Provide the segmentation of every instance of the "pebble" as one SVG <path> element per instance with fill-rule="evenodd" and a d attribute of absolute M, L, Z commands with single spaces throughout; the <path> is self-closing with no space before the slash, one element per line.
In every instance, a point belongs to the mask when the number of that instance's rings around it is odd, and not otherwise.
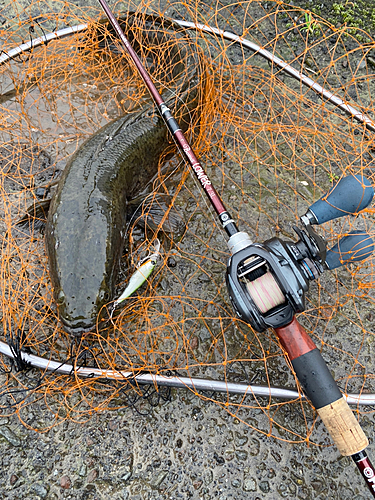
<path fill-rule="evenodd" d="M 45 198 L 48 193 L 48 190 L 45 188 L 40 187 L 35 190 L 35 194 L 37 198 L 41 199 Z"/>
<path fill-rule="evenodd" d="M 212 470 L 207 470 L 204 474 L 204 482 L 207 486 L 208 485 L 213 481 L 213 474 Z"/>
<path fill-rule="evenodd" d="M 88 483 L 92 483 L 98 477 L 98 473 L 97 469 L 94 469 L 90 471 L 87 476 L 87 481 Z"/>
<path fill-rule="evenodd" d="M 176 267 L 177 263 L 176 259 L 173 257 L 169 257 L 167 261 L 167 266 L 171 268 L 172 268 Z"/>
<path fill-rule="evenodd" d="M 249 451 L 250 455 L 255 456 L 259 454 L 260 448 L 260 441 L 257 439 L 253 437 L 251 437 L 250 440 L 248 447 L 249 447 Z"/>
<path fill-rule="evenodd" d="M 245 491 L 256 491 L 257 489 L 257 487 L 255 479 L 250 477 L 251 478 L 247 478 L 244 480 L 243 489 Z"/>
<path fill-rule="evenodd" d="M 71 481 L 69 477 L 70 476 L 65 475 L 60 478 L 60 486 L 64 489 L 69 489 L 71 486 Z"/>
<path fill-rule="evenodd" d="M 150 483 L 151 487 L 155 489 L 157 489 L 162 483 L 167 476 L 168 475 L 168 471 L 164 471 L 166 470 L 162 471 L 158 474 L 159 475 L 153 477 Z"/>
<path fill-rule="evenodd" d="M 38 496 L 42 499 L 46 498 L 47 494 L 48 494 L 48 490 L 45 486 L 41 484 L 36 483 L 31 486 L 31 490 Z"/>
<path fill-rule="evenodd" d="M 201 480 L 197 480 L 199 481 L 195 481 L 193 484 L 194 489 L 198 490 L 201 486 L 203 483 L 203 481 Z"/>
<path fill-rule="evenodd" d="M 82 464 L 78 472 L 78 474 L 82 477 L 86 476 L 87 472 L 87 467 L 85 463 L 82 463 Z"/>
<path fill-rule="evenodd" d="M 14 474 L 12 474 L 10 478 L 10 483 L 12 486 L 17 482 L 18 478 L 18 476 Z"/>
<path fill-rule="evenodd" d="M 217 464 L 219 465 L 223 465 L 225 463 L 225 459 L 224 458 L 220 456 L 215 452 L 214 455 L 214 459 L 215 459 Z"/>
<path fill-rule="evenodd" d="M 235 443 L 237 446 L 241 446 L 245 445 L 248 441 L 248 437 L 238 432 L 235 432 Z"/>
<path fill-rule="evenodd" d="M 366 68 L 366 60 L 361 60 L 358 65 L 357 70 Z"/>
<path fill-rule="evenodd" d="M 176 444 L 177 448 L 181 448 L 183 444 L 183 441 L 180 439 L 179 438 L 176 442 Z"/>
<path fill-rule="evenodd" d="M 130 471 L 125 472 L 121 477 L 121 480 L 125 482 L 129 480 L 132 475 L 132 472 Z"/>
<path fill-rule="evenodd" d="M 13 432 L 8 426 L 1 426 L 0 429 L 0 435 L 6 439 L 12 445 L 17 447 L 21 445 L 21 441 L 20 440 Z"/>
<path fill-rule="evenodd" d="M 262 492 L 267 493 L 270 491 L 270 486 L 268 481 L 261 481 L 259 484 L 259 488 L 260 488 Z"/>
<path fill-rule="evenodd" d="M 246 461 L 248 456 L 248 453 L 245 451 L 236 451 L 235 454 L 237 459 L 241 461 Z"/>
<path fill-rule="evenodd" d="M 119 425 L 119 423 L 117 419 L 113 419 L 108 423 L 108 427 L 110 430 L 114 430 L 118 429 Z"/>

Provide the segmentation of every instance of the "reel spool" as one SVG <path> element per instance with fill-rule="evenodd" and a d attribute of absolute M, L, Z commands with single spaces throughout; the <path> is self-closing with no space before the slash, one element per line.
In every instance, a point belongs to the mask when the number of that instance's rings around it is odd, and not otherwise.
<path fill-rule="evenodd" d="M 283 293 L 280 289 L 276 281 L 271 272 L 269 271 L 253 281 L 249 281 L 245 284 L 249 293 L 256 305 L 263 314 L 272 309 L 284 303 L 285 301 L 285 297 Z"/>
<path fill-rule="evenodd" d="M 312 205 L 301 219 L 304 229 L 293 227 L 299 238 L 297 242 L 282 240 L 274 237 L 262 244 L 252 243 L 246 233 L 238 233 L 232 237 L 229 245 L 234 251 L 228 263 L 226 278 L 229 295 L 234 308 L 239 317 L 251 325 L 256 331 L 261 332 L 270 327 L 279 328 L 289 324 L 296 313 L 305 311 L 305 297 L 310 281 L 316 279 L 327 269 L 331 270 L 348 263 L 362 260 L 368 257 L 374 250 L 374 242 L 368 234 L 362 231 L 353 231 L 343 238 L 330 250 L 326 251 L 326 242 L 312 229 L 312 224 L 319 224 L 364 209 L 372 200 L 375 191 L 365 177 L 351 175 L 344 178 L 319 200 Z"/>

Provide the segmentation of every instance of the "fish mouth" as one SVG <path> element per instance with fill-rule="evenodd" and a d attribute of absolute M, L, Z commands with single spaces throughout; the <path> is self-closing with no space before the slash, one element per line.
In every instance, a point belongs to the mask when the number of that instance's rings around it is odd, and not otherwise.
<path fill-rule="evenodd" d="M 85 333 L 87 333 L 91 331 L 95 328 L 95 322 L 82 321 L 76 322 L 70 321 L 64 318 L 60 318 L 63 325 L 64 331 L 73 337 L 80 337 Z"/>

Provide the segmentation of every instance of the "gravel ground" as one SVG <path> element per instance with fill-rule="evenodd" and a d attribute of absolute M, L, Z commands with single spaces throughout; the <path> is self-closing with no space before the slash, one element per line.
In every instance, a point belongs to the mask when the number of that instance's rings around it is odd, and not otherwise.
<path fill-rule="evenodd" d="M 115 412 L 97 413 L 85 424 L 67 421 L 42 434 L 27 429 L 16 416 L 0 419 L 0 493 L 2 498 L 13 500 L 103 499 L 120 500 L 205 499 L 269 500 L 281 498 L 361 500 L 369 497 L 362 481 L 350 459 L 341 457 L 335 448 L 297 445 L 269 438 L 247 427 L 229 415 L 217 405 L 202 401 L 187 391 L 172 390 L 168 402 L 161 403 L 144 416 L 131 409 Z M 362 13 L 371 10 L 371 3 L 351 3 L 347 9 L 333 8 L 331 0 L 320 7 L 321 15 L 337 23 L 344 22 L 349 10 L 361 26 L 374 32 L 375 15 L 367 20 Z M 374 417 L 370 415 L 361 419 L 361 423 L 370 440 L 369 453 L 375 456 L 374 431 Z M 28 408 L 25 420 L 48 420 L 43 408 L 36 403 Z M 314 432 L 315 441 L 326 443 L 330 440 L 319 422 Z M 298 2 L 293 4 L 311 8 L 312 2 Z M 252 418 L 262 420 L 261 412 L 253 411 Z"/>

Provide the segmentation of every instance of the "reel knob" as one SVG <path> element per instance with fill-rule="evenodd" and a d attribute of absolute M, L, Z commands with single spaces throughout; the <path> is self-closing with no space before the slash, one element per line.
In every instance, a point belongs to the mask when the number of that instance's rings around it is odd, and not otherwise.
<path fill-rule="evenodd" d="M 332 270 L 341 266 L 349 263 L 363 260 L 370 256 L 374 249 L 374 241 L 367 232 L 356 230 L 351 232 L 346 236 L 340 239 L 336 245 L 331 249 L 327 251 L 325 263 L 329 270 Z"/>
<path fill-rule="evenodd" d="M 319 224 L 350 214 L 358 213 L 369 205 L 374 195 L 374 190 L 369 180 L 365 177 L 361 175 L 349 175 L 344 177 L 321 198 L 310 206 L 305 216 L 301 218 L 305 224 Z"/>

